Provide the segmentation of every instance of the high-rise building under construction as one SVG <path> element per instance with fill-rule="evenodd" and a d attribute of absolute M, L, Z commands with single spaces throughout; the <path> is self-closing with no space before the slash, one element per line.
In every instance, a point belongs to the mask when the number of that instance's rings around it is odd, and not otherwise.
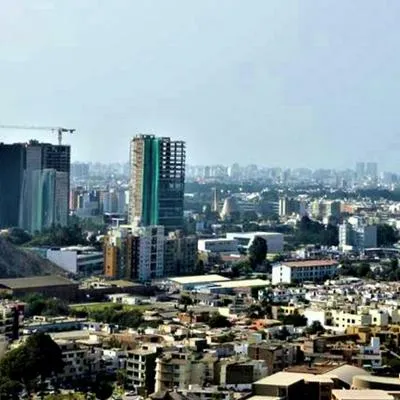
<path fill-rule="evenodd" d="M 22 187 L 19 218 L 19 226 L 31 232 L 40 231 L 53 225 L 67 226 L 68 218 L 69 206 L 68 202 L 69 196 L 70 172 L 70 146 L 62 145 L 56 145 L 31 141 L 26 146 L 26 161 Z"/>
<path fill-rule="evenodd" d="M 130 184 L 129 213 L 130 224 L 140 222 L 142 226 L 156 225 L 163 225 L 166 232 L 183 229 L 183 213 L 185 170 L 185 143 L 181 141 L 174 141 L 166 137 L 156 137 L 152 135 L 138 135 L 131 140 L 130 158 L 131 173 Z"/>

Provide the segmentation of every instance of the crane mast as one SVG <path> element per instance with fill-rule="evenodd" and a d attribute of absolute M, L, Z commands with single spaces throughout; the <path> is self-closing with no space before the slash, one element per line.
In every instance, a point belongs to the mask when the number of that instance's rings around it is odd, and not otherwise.
<path fill-rule="evenodd" d="M 61 127 L 52 127 L 40 126 L 18 125 L 1 125 L 0 123 L 0 129 L 6 129 L 27 130 L 42 130 L 51 131 L 52 133 L 56 132 L 58 137 L 58 144 L 62 146 L 62 138 L 64 133 L 67 133 L 72 134 L 76 132 L 76 129 L 67 128 Z"/>

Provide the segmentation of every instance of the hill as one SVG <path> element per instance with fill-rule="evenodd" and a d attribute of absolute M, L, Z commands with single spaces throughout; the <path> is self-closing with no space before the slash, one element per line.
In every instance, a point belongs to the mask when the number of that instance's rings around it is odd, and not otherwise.
<path fill-rule="evenodd" d="M 38 255 L 28 250 L 25 250 L 15 246 L 5 239 L 0 236 L 0 279 L 7 278 L 37 276 L 53 274 L 61 274 L 65 275 L 65 271 L 49 261 L 44 259 Z"/>

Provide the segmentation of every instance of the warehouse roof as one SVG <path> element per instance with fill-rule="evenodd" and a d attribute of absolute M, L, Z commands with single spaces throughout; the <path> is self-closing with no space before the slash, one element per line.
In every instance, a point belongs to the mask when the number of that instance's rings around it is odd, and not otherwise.
<path fill-rule="evenodd" d="M 74 284 L 78 284 L 77 283 L 61 276 L 53 275 L 48 276 L 28 277 L 22 278 L 0 279 L 0 288 L 17 289 L 22 289 L 35 287 L 54 286 L 62 286 Z"/>
<path fill-rule="evenodd" d="M 345 390 L 341 389 L 341 390 L 335 389 L 337 390 L 332 390 L 332 398 L 339 400 L 365 400 L 369 399 L 374 400 L 393 400 L 395 397 L 386 392 L 382 390 L 364 389 L 366 390 Z"/>
<path fill-rule="evenodd" d="M 193 276 L 179 277 L 175 277 L 169 278 L 169 280 L 175 283 L 182 284 L 193 284 L 206 283 L 219 282 L 226 281 L 230 281 L 230 279 L 216 274 L 213 274 L 209 275 L 201 275 Z"/>
<path fill-rule="evenodd" d="M 290 386 L 301 380 L 306 380 L 310 377 L 314 377 L 314 375 L 305 373 L 295 373 L 282 371 L 266 377 L 254 382 L 255 385 L 264 385 L 285 386 Z"/>
<path fill-rule="evenodd" d="M 264 287 L 268 286 L 269 282 L 265 280 L 259 279 L 246 279 L 244 280 L 235 280 L 219 282 L 216 286 L 218 286 L 222 288 L 237 288 L 256 287 Z"/>

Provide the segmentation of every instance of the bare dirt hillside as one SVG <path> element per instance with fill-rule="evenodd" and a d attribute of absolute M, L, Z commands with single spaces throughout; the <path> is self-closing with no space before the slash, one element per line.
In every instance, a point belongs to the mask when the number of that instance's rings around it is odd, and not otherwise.
<path fill-rule="evenodd" d="M 5 239 L 0 237 L 0 279 L 5 278 L 23 277 L 47 275 L 58 274 L 65 274 L 65 271 L 49 261 L 30 251 L 15 246 Z"/>

